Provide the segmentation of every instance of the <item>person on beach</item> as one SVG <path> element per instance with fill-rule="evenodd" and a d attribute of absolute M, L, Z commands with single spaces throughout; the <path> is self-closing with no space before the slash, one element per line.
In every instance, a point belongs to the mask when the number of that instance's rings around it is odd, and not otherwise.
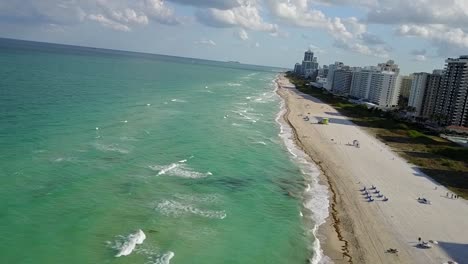
<path fill-rule="evenodd" d="M 449 194 L 447 191 L 446 197 L 448 198 Z"/>
<path fill-rule="evenodd" d="M 421 243 L 421 237 L 418 237 L 418 241 L 420 245 Z"/>

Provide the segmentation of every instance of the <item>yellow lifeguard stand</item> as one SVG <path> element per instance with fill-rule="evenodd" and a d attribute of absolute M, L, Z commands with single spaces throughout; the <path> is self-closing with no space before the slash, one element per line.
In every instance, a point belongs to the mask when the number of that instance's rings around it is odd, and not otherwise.
<path fill-rule="evenodd" d="M 323 118 L 320 122 L 320 124 L 328 125 L 329 123 L 329 119 L 327 118 Z"/>

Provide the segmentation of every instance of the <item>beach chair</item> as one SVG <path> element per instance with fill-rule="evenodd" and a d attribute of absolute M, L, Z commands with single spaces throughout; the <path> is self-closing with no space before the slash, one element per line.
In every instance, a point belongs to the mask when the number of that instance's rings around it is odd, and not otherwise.
<path fill-rule="evenodd" d="M 386 201 L 390 200 L 386 197 L 383 197 L 385 198 L 381 201 L 387 202 Z"/>

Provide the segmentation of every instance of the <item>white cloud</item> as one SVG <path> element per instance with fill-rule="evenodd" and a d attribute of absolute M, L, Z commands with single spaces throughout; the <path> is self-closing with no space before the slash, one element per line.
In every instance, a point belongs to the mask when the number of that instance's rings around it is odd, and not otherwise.
<path fill-rule="evenodd" d="M 258 7 L 250 3 L 241 5 L 241 6 L 226 10 L 223 10 L 211 8 L 203 10 L 199 10 L 196 14 L 197 19 L 202 23 L 209 26 L 218 27 L 238 27 L 251 30 L 258 31 L 263 31 L 273 33 L 278 31 L 278 26 L 275 24 L 268 23 L 264 21 L 260 14 Z"/>
<path fill-rule="evenodd" d="M 455 47 L 467 49 L 468 47 L 468 35 L 465 31 L 460 28 L 453 28 L 443 25 L 410 25 L 404 24 L 399 27 L 397 31 L 398 35 L 413 37 L 420 37 L 431 41 L 436 44 L 447 44 Z"/>
<path fill-rule="evenodd" d="M 396 24 L 441 24 L 450 25 L 458 27 L 468 27 L 468 1 L 464 0 L 391 0 L 380 0 L 377 7 L 369 10 L 368 19 L 371 23 Z"/>
<path fill-rule="evenodd" d="M 229 9 L 240 6 L 240 4 L 238 0 L 195 0 L 197 1 L 191 0 L 169 0 L 167 1 L 198 7 L 204 7 L 222 9 Z"/>
<path fill-rule="evenodd" d="M 385 46 L 382 40 L 375 37 L 371 39 L 374 35 L 367 32 L 367 25 L 361 22 L 355 17 L 344 18 L 336 17 L 328 17 L 321 11 L 313 8 L 309 5 L 311 1 L 303 0 L 266 0 L 272 14 L 282 21 L 296 26 L 323 29 L 327 31 L 335 40 L 335 47 L 366 55 L 381 57 L 388 57 L 389 48 Z"/>
<path fill-rule="evenodd" d="M 176 17 L 172 8 L 167 7 L 163 0 L 145 0 L 145 7 L 147 11 L 147 12 L 152 19 L 160 23 L 170 25 L 176 25 L 181 23 L 180 19 Z"/>
<path fill-rule="evenodd" d="M 0 0 L 0 19 L 3 21 L 11 20 L 15 23 L 19 23 L 35 25 L 44 25 L 53 24 L 61 26 L 66 26 L 75 25 L 86 20 L 95 22 L 101 25 L 115 30 L 126 31 L 130 31 L 133 26 L 144 26 L 149 24 L 150 20 L 160 23 L 172 25 L 179 24 L 180 20 L 175 14 L 172 8 L 168 7 L 166 3 L 162 0 L 39 0 L 24 0 L 20 1 Z"/>
<path fill-rule="evenodd" d="M 131 24 L 136 24 L 147 25 L 148 23 L 148 18 L 144 13 L 140 12 L 138 13 L 134 10 L 129 8 L 125 8 L 124 11 L 116 10 L 112 10 L 111 13 L 113 19 L 122 23 Z"/>
<path fill-rule="evenodd" d="M 216 46 L 216 43 L 212 40 L 206 39 L 202 39 L 198 41 L 193 42 L 196 44 L 203 45 L 213 46 Z"/>
<path fill-rule="evenodd" d="M 425 55 L 416 55 L 415 58 L 416 61 L 426 61 L 427 59 Z"/>
<path fill-rule="evenodd" d="M 87 19 L 94 21 L 100 24 L 105 27 L 106 27 L 119 31 L 130 31 L 130 29 L 128 26 L 115 21 L 108 18 L 102 14 L 91 14 L 87 16 Z"/>
<path fill-rule="evenodd" d="M 236 34 L 239 39 L 244 41 L 249 39 L 248 33 L 243 29 L 240 29 L 240 30 L 236 32 Z"/>

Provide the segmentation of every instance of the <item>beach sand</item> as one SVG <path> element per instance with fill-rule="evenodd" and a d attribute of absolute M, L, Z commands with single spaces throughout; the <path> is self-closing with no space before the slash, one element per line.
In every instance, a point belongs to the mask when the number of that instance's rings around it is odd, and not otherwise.
<path fill-rule="evenodd" d="M 330 106 L 310 96 L 297 91 L 283 75 L 278 80 L 279 87 L 278 93 L 285 100 L 288 110 L 284 118 L 294 129 L 297 143 L 322 170 L 322 181 L 328 185 L 330 192 L 330 216 L 321 228 L 319 236 L 325 254 L 335 263 L 445 263 L 450 260 L 468 264 L 468 202 L 462 199 L 451 199 L 446 197 L 448 190 L 423 174 L 414 166 L 408 163 L 396 154 L 384 144 L 351 122 Z M 373 185 L 390 200 L 386 202 L 372 193 L 375 201 L 369 203 L 359 189 Z M 436 240 L 438 244 L 429 243 L 433 248 L 425 249 L 417 247 L 419 236 L 423 241 Z M 316 123 L 323 118 L 329 118 L 330 124 L 325 126 Z M 429 200 L 431 204 L 418 203 L 418 197 L 423 197 Z M 386 253 L 389 248 L 398 249 L 398 254 Z M 360 148 L 351 145 L 354 139 L 360 142 Z M 304 120 L 305 115 L 309 117 L 309 121 Z"/>

